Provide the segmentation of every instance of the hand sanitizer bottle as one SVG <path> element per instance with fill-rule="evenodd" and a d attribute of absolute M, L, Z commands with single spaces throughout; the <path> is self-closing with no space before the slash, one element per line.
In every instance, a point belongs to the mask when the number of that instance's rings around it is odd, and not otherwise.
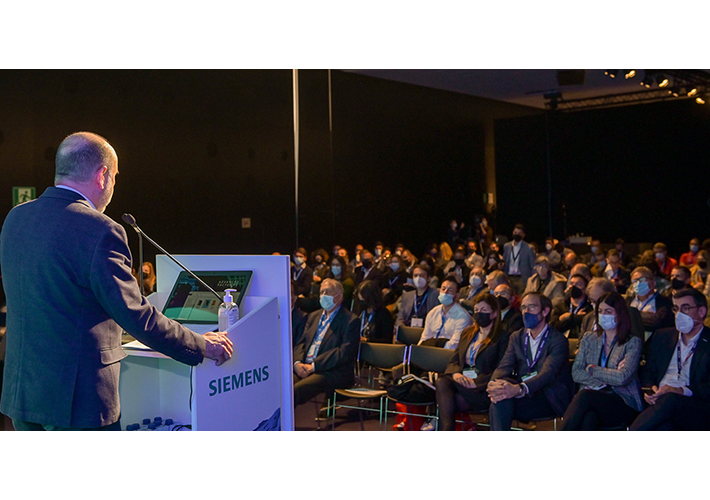
<path fill-rule="evenodd" d="M 237 291 L 233 289 L 226 289 L 224 300 L 220 305 L 218 315 L 218 330 L 222 332 L 225 331 L 239 320 L 239 312 L 237 304 L 233 300 L 231 293 Z"/>

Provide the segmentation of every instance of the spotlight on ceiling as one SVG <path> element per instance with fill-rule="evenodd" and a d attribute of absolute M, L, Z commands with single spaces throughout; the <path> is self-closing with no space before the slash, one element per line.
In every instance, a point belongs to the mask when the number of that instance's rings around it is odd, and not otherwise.
<path fill-rule="evenodd" d="M 658 80 L 658 86 L 663 88 L 664 87 L 668 86 L 670 82 L 669 82 L 668 78 L 661 76 L 660 76 Z"/>
<path fill-rule="evenodd" d="M 636 71 L 634 70 L 629 70 L 625 75 L 625 79 L 630 79 L 636 76 Z"/>
<path fill-rule="evenodd" d="M 616 78 L 617 74 L 618 74 L 618 70 L 606 70 L 605 73 L 605 75 L 607 75 L 612 78 Z"/>
<path fill-rule="evenodd" d="M 678 97 L 679 96 L 681 91 L 680 90 L 678 87 L 671 87 L 673 88 L 669 89 L 669 93 L 673 95 L 674 97 Z"/>
<path fill-rule="evenodd" d="M 699 96 L 695 98 L 696 102 L 696 103 L 700 104 L 704 104 L 706 103 L 706 99 L 703 97 L 708 97 L 706 96 Z"/>
<path fill-rule="evenodd" d="M 687 91 L 687 96 L 690 97 L 694 96 L 699 93 L 698 92 L 697 88 L 692 88 L 688 93 Z"/>
<path fill-rule="evenodd" d="M 650 88 L 652 84 L 654 79 L 651 75 L 646 74 L 640 84 L 641 85 L 647 88 Z"/>

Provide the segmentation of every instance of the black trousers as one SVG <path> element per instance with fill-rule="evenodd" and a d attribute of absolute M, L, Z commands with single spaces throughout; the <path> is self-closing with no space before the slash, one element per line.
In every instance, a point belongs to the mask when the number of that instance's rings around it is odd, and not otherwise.
<path fill-rule="evenodd" d="M 547 400 L 543 392 L 541 391 L 533 395 L 520 398 L 512 398 L 495 403 L 491 403 L 489 410 L 490 431 L 511 430 L 512 419 L 527 422 L 535 419 L 548 417 L 555 418 L 555 412 Z"/>
<path fill-rule="evenodd" d="M 611 427 L 627 426 L 635 419 L 639 412 L 628 406 L 620 396 L 612 391 L 584 389 L 578 392 L 567 409 L 560 430 L 571 431 L 577 430 L 590 431 Z"/>
<path fill-rule="evenodd" d="M 690 397 L 675 393 L 667 393 L 660 397 L 654 405 L 650 405 L 643 411 L 639 415 L 631 425 L 630 430 L 679 430 L 702 431 L 710 430 L 710 404 L 699 400 L 692 396 Z"/>
<path fill-rule="evenodd" d="M 331 399 L 335 388 L 349 388 L 352 384 L 335 383 L 331 377 L 316 373 L 313 373 L 302 379 L 294 374 L 294 380 L 296 380 L 294 384 L 294 407 L 307 402 L 319 394 L 325 394 Z"/>
<path fill-rule="evenodd" d="M 451 375 L 445 375 L 438 378 L 435 385 L 437 389 L 436 394 L 437 405 L 439 409 L 439 430 L 450 431 L 455 430 L 455 412 L 463 412 L 472 411 L 476 412 L 489 410 L 490 400 L 485 389 L 481 390 L 467 389 L 456 383 Z"/>

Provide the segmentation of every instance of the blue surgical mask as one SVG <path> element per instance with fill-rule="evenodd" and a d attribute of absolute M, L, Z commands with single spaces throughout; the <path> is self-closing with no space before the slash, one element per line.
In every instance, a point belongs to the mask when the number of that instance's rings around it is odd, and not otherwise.
<path fill-rule="evenodd" d="M 302 265 L 304 262 L 304 258 L 300 257 L 294 257 L 294 263 L 298 266 Z"/>
<path fill-rule="evenodd" d="M 331 269 L 334 276 L 337 277 L 341 275 L 341 266 L 332 266 Z"/>
<path fill-rule="evenodd" d="M 699 251 L 699 247 L 696 245 L 692 245 L 690 248 L 691 252 L 693 253 L 697 253 Z"/>
<path fill-rule="evenodd" d="M 335 305 L 334 299 L 332 296 L 326 295 L 325 294 L 320 296 L 320 304 L 322 308 L 328 311 L 332 309 Z"/>
<path fill-rule="evenodd" d="M 454 296 L 449 294 L 441 293 L 440 293 L 438 298 L 439 298 L 440 303 L 445 306 L 451 305 L 454 301 Z"/>
<path fill-rule="evenodd" d="M 526 328 L 532 329 L 536 328 L 539 324 L 541 320 L 540 315 L 527 312 L 526 311 L 523 315 L 524 324 Z"/>
<path fill-rule="evenodd" d="M 599 314 L 599 326 L 604 330 L 611 330 L 616 328 L 617 324 L 616 317 L 613 315 L 603 314 Z"/>
<path fill-rule="evenodd" d="M 390 263 L 390 268 L 391 268 L 393 272 L 395 272 L 399 271 L 400 267 L 399 263 L 392 263 L 391 265 Z"/>
<path fill-rule="evenodd" d="M 650 291 L 650 287 L 647 281 L 639 281 L 635 283 L 634 284 L 634 290 L 636 294 L 640 296 L 644 296 L 648 294 Z"/>

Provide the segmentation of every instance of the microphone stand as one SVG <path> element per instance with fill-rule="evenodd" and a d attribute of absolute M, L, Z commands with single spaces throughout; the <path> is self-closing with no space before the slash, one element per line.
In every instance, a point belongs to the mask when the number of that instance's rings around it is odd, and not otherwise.
<path fill-rule="evenodd" d="M 145 237 L 150 243 L 167 256 L 179 266 L 187 272 L 209 291 L 215 295 L 223 303 L 223 297 L 206 283 L 159 245 L 147 235 L 137 226 L 135 218 L 131 214 L 123 213 L 122 219 L 128 224 L 140 235 Z M 142 271 L 142 262 L 141 264 L 141 273 Z M 143 250 L 139 250 L 140 253 Z M 142 281 L 141 283 L 141 289 L 142 287 Z M 141 243 L 142 245 L 142 238 Z"/>

